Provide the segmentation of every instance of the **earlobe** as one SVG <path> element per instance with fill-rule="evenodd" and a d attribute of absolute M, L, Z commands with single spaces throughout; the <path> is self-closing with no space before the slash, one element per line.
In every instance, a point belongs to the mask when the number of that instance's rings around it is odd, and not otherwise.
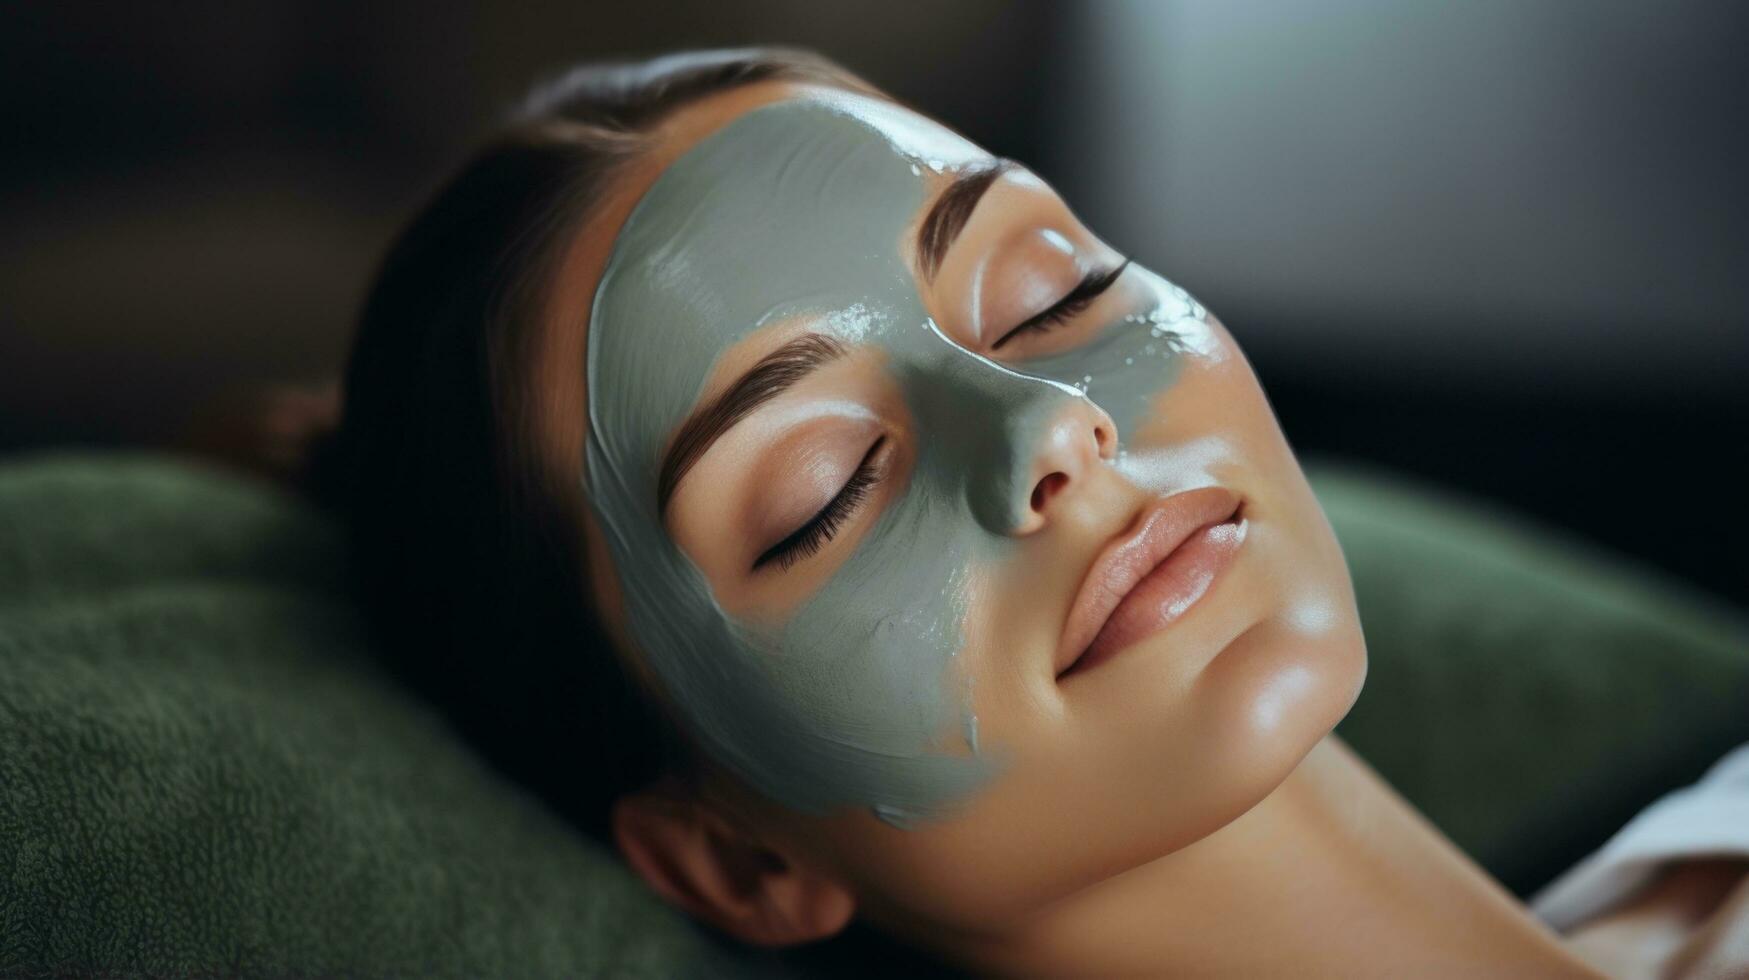
<path fill-rule="evenodd" d="M 823 939 L 845 928 L 854 913 L 855 901 L 849 890 L 831 877 L 804 866 L 738 830 L 709 803 L 681 790 L 655 786 L 619 798 L 612 809 L 611 824 L 617 845 L 630 866 L 656 893 L 696 918 L 746 942 L 763 946 L 787 946 Z"/>

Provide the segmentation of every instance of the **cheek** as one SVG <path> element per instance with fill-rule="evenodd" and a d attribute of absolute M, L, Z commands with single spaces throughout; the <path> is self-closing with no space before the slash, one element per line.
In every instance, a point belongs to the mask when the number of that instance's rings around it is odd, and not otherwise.
<path fill-rule="evenodd" d="M 954 819 L 903 834 L 861 826 L 844 827 L 834 845 L 837 858 L 888 913 L 974 928 L 1005 919 L 1195 841 L 1234 820 L 1281 783 L 1351 706 L 1365 672 L 1365 656 L 1347 576 L 1335 543 L 1252 372 L 1230 335 L 1210 317 L 1171 382 L 1155 383 L 1155 413 L 1137 423 L 1136 448 L 1208 444 L 1210 469 L 1241 488 L 1257 507 L 1259 522 L 1247 574 L 1232 584 L 1245 594 L 1235 618 L 1256 625 L 1238 637 L 1210 635 L 1185 647 L 1221 650 L 1214 660 L 1151 676 L 1149 684 L 1118 683 L 1085 704 L 1068 703 L 1051 685 L 1017 673 L 1019 654 L 1037 636 L 980 613 L 984 584 L 974 576 L 964 667 L 979 678 L 976 700 L 985 742 L 1012 763 Z M 1043 583 L 1049 569 L 1035 574 L 1039 591 L 1070 591 L 1076 582 Z"/>
<path fill-rule="evenodd" d="M 968 523 L 946 507 L 931 507 L 915 486 L 884 512 L 841 569 L 782 625 L 753 637 L 761 659 L 770 664 L 770 680 L 809 739 L 832 749 L 833 766 L 808 775 L 830 787 L 836 801 L 868 803 L 878 816 L 898 826 L 915 826 L 945 814 L 981 784 L 991 767 L 975 753 L 976 721 L 970 710 L 970 693 L 956 661 L 964 645 L 966 557 L 977 542 L 966 541 Z"/>
<path fill-rule="evenodd" d="M 1366 670 L 1365 647 L 1346 564 L 1329 524 L 1290 447 L 1256 377 L 1231 335 L 1211 317 L 1211 328 L 1224 354 L 1188 369 L 1183 383 L 1175 390 L 1159 435 L 1167 441 L 1215 434 L 1238 467 L 1222 474 L 1241 484 L 1254 523 L 1249 542 L 1262 621 L 1211 664 L 1199 685 L 1213 696 L 1210 719 L 1221 733 L 1216 741 L 1233 747 L 1278 745 L 1302 748 L 1333 727 L 1353 703 Z"/>

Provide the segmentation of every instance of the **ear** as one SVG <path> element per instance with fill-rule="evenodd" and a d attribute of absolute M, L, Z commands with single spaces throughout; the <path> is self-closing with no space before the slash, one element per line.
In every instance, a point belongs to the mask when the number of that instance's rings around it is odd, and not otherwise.
<path fill-rule="evenodd" d="M 845 927 L 854 913 L 855 901 L 848 889 L 831 878 L 797 862 L 742 833 L 709 802 L 675 788 L 659 785 L 618 798 L 611 813 L 612 832 L 626 861 L 658 894 L 698 919 L 751 944 L 776 947 L 803 943 L 831 936 Z"/>

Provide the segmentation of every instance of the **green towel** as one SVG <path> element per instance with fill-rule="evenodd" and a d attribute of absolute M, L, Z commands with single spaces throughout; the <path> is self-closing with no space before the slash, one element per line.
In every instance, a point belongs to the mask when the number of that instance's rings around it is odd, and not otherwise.
<path fill-rule="evenodd" d="M 307 510 L 268 487 L 155 458 L 65 457 L 12 464 L 0 478 L 0 972 L 153 974 L 664 977 L 733 975 L 736 967 L 684 919 L 667 911 L 605 853 L 486 768 L 430 711 L 396 689 L 372 666 L 353 610 L 340 593 L 335 532 Z"/>
<path fill-rule="evenodd" d="M 921 974 L 925 964 L 866 935 L 786 957 L 729 948 L 659 904 L 605 851 L 485 765 L 440 718 L 377 670 L 343 588 L 334 529 L 278 490 L 186 461 L 144 455 L 61 454 L 0 465 L 0 975 L 126 974 L 179 975 L 692 977 Z M 1523 891 L 1574 859 L 1657 793 L 1680 784 L 1749 732 L 1749 652 L 1734 617 L 1576 550 L 1378 480 L 1332 472 L 1317 482 L 1354 568 L 1373 661 L 1367 689 L 1342 731 L 1401 790 L 1478 859 Z"/>
<path fill-rule="evenodd" d="M 1316 467 L 1313 482 L 1348 557 L 1369 649 L 1369 674 L 1362 696 L 1337 731 L 1440 828 L 1512 890 L 1525 896 L 1595 848 L 1657 795 L 1692 782 L 1725 752 L 1749 739 L 1749 628 L 1740 613 L 1590 547 L 1445 495 L 1359 471 Z"/>

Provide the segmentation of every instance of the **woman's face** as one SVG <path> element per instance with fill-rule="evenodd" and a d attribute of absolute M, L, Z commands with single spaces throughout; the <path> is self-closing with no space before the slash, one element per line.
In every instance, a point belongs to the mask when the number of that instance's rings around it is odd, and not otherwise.
<path fill-rule="evenodd" d="M 1197 841 L 1272 791 L 1354 702 L 1366 662 L 1343 558 L 1252 373 L 1229 333 L 1190 296 L 1095 237 L 1044 182 L 918 115 L 875 98 L 786 83 L 764 83 L 681 109 L 569 251 L 555 288 L 545 384 L 584 450 L 596 597 L 633 657 L 711 759 L 739 780 L 752 821 L 849 884 L 871 917 L 976 930 Z M 588 381 L 562 378 L 582 360 Z"/>

